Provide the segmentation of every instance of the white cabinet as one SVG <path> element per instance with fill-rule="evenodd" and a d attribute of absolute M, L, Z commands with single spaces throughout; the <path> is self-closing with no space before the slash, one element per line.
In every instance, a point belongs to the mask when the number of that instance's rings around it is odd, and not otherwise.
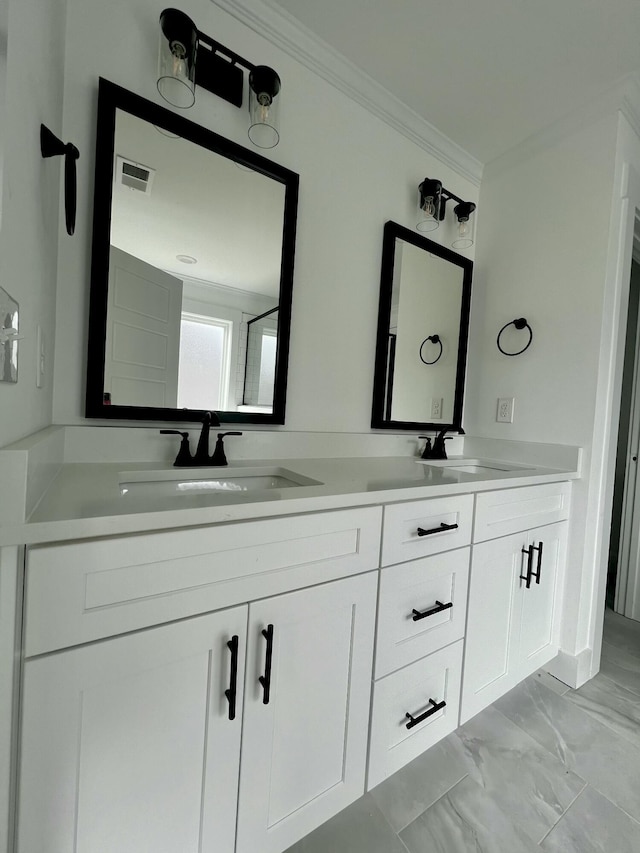
<path fill-rule="evenodd" d="M 456 729 L 458 725 L 463 642 L 459 641 L 443 648 L 375 682 L 372 709 L 368 788 L 374 787 Z"/>
<path fill-rule="evenodd" d="M 375 677 L 372 706 L 367 787 L 371 789 L 458 727 L 460 690 L 467 596 L 470 548 L 471 530 L 473 511 L 473 495 L 457 496 L 402 503 L 385 508 L 383 532 L 382 565 L 378 605 Z M 395 558 L 401 565 L 388 565 Z"/>
<path fill-rule="evenodd" d="M 379 506 L 32 547 L 26 559 L 25 650 L 17 853 L 280 853 L 364 793 L 371 788 L 458 727 L 461 695 L 464 722 L 555 655 L 558 644 L 570 486 L 562 483 L 403 502 L 384 507 Z M 236 713 L 230 714 L 234 684 Z"/>
<path fill-rule="evenodd" d="M 554 657 L 558 650 L 559 636 L 560 600 L 566 550 L 567 524 L 562 522 L 474 545 L 471 568 L 462 697 L 461 722 L 465 722 Z"/>
<path fill-rule="evenodd" d="M 370 573 L 251 604 L 240 782 L 237 853 L 279 853 L 364 793 L 373 652 L 377 574 Z M 270 682 L 263 682 L 270 667 Z"/>
<path fill-rule="evenodd" d="M 398 503 L 385 507 L 384 518 L 381 566 L 385 566 L 419 558 L 468 545 L 471 540 L 471 528 L 473 513 L 473 495 L 469 494 Z"/>
<path fill-rule="evenodd" d="M 18 853 L 142 853 L 246 853 L 282 851 L 364 792 L 377 586 L 377 574 L 373 572 L 219 612 L 26 661 Z M 229 718 L 235 686 L 235 720 Z"/>
<path fill-rule="evenodd" d="M 25 653 L 28 657 L 146 627 L 345 577 L 376 568 L 379 562 L 381 510 L 378 506 L 297 516 L 80 541 L 30 547 L 27 554 L 25 626 Z"/>
<path fill-rule="evenodd" d="M 230 853 L 234 850 L 247 608 L 243 606 L 29 661 L 25 663 L 18 838 L 17 853 L 143 853 L 199 853 L 203 850 Z M 226 693 L 231 684 L 231 653 L 226 643 L 238 636 L 236 718 L 231 721 Z"/>
<path fill-rule="evenodd" d="M 386 568 L 381 571 L 376 642 L 375 677 L 380 678 L 463 637 L 465 632 L 470 549 L 466 547 Z"/>

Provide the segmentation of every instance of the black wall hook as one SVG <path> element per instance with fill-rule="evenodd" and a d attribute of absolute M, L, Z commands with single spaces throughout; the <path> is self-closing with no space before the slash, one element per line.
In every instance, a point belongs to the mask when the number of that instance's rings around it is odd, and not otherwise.
<path fill-rule="evenodd" d="M 80 156 L 77 148 L 71 143 L 65 144 L 43 124 L 41 124 L 40 135 L 41 153 L 43 158 L 65 155 L 65 216 L 67 233 L 72 236 L 75 230 L 76 214 L 77 179 L 76 174 L 76 161 Z"/>
<path fill-rule="evenodd" d="M 533 335 L 532 329 L 525 318 L 517 318 L 504 325 L 498 333 L 496 341 L 499 351 L 505 355 L 510 357 L 519 355 L 526 351 L 532 343 Z M 515 352 L 506 352 L 502 347 L 500 341 L 501 335 L 511 324 L 518 330 L 528 329 L 529 335 L 529 339 L 525 346 L 522 349 Z"/>
<path fill-rule="evenodd" d="M 421 361 L 425 364 L 430 365 L 434 364 L 441 358 L 443 351 L 443 345 L 441 339 L 439 335 L 435 334 L 428 337 L 423 341 L 420 347 L 419 354 Z M 437 357 L 432 361 L 428 361 L 423 357 L 422 352 L 423 347 L 428 341 L 436 345 L 439 345 L 439 352 Z"/>

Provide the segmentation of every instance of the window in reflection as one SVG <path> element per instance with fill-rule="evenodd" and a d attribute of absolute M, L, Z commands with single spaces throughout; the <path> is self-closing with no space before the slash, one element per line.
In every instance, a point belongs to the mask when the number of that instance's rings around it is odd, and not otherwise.
<path fill-rule="evenodd" d="M 177 403 L 179 408 L 198 408 L 204 401 L 204 408 L 215 410 L 225 409 L 230 380 L 230 358 L 232 323 L 223 320 L 190 314 L 183 314 L 181 324 Z"/>

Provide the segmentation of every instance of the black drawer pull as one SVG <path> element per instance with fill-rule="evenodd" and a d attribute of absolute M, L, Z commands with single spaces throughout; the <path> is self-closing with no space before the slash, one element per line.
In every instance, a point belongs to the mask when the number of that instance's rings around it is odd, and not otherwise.
<path fill-rule="evenodd" d="M 238 635 L 234 635 L 226 644 L 231 653 L 231 664 L 229 688 L 225 690 L 225 695 L 229 703 L 228 718 L 232 722 L 236 716 L 237 681 L 238 667 L 238 650 L 239 640 Z"/>
<path fill-rule="evenodd" d="M 259 676 L 259 681 L 263 688 L 263 704 L 269 704 L 270 696 L 272 663 L 273 641 L 273 636 L 274 626 L 270 623 L 265 631 L 264 628 L 261 633 L 266 640 L 265 672 L 263 676 Z"/>
<path fill-rule="evenodd" d="M 460 526 L 456 523 L 450 524 L 441 523 L 439 527 L 425 530 L 425 529 L 418 527 L 417 532 L 418 536 L 423 536 L 430 535 L 450 530 L 456 529 Z"/>
<path fill-rule="evenodd" d="M 540 583 L 542 560 L 543 547 L 543 543 L 541 540 L 538 546 L 532 545 L 531 548 L 538 551 L 537 568 L 537 572 L 532 572 L 532 576 L 535 576 L 536 580 L 536 584 Z"/>
<path fill-rule="evenodd" d="M 411 619 L 415 622 L 440 612 L 444 611 L 453 607 L 453 601 L 445 604 L 437 600 L 436 601 L 436 606 L 426 611 L 422 612 L 415 609 L 412 610 L 413 615 Z"/>
<path fill-rule="evenodd" d="M 533 549 L 531 545 L 528 549 L 523 548 L 521 549 L 522 553 L 528 555 L 527 564 L 527 575 L 519 575 L 520 579 L 526 581 L 526 588 L 529 589 L 531 584 L 531 580 L 533 572 Z"/>
<path fill-rule="evenodd" d="M 406 725 L 407 730 L 411 728 L 423 721 L 445 707 L 447 702 L 443 701 L 437 704 L 433 699 L 429 699 L 429 702 L 432 707 L 419 716 L 415 717 L 409 713 L 404 714 L 409 721 Z"/>

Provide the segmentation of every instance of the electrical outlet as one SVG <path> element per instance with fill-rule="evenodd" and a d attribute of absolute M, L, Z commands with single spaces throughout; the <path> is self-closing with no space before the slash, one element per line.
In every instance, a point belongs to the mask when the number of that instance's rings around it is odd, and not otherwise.
<path fill-rule="evenodd" d="M 431 403 L 431 417 L 435 419 L 442 419 L 443 402 L 443 398 L 432 398 Z"/>
<path fill-rule="evenodd" d="M 513 423 L 514 404 L 515 400 L 514 398 L 498 398 L 497 405 L 497 410 L 496 421 L 504 423 Z"/>

